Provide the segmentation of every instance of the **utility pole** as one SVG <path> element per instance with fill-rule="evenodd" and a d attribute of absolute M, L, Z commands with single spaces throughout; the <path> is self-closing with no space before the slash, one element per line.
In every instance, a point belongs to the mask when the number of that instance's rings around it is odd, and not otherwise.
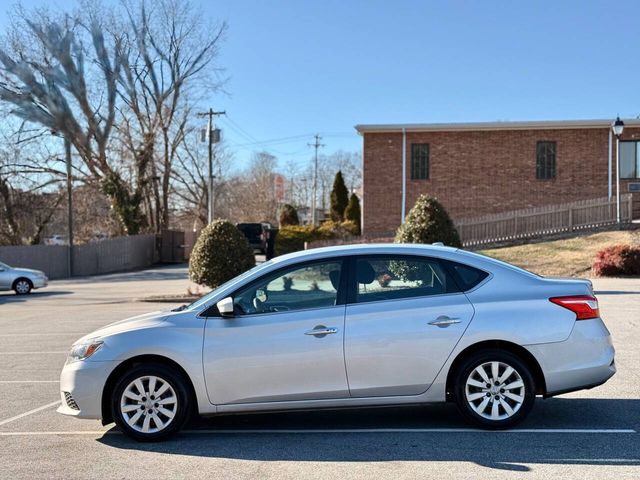
<path fill-rule="evenodd" d="M 307 144 L 315 148 L 314 174 L 313 175 L 312 198 L 312 225 L 315 226 L 317 221 L 316 216 L 316 206 L 317 184 L 318 160 L 318 148 L 326 146 L 320 143 L 321 138 L 319 134 L 314 135 L 315 141 L 313 144 Z"/>
<path fill-rule="evenodd" d="M 71 145 L 70 140 L 66 137 L 64 137 L 64 142 L 66 161 L 67 183 L 67 197 L 68 219 L 68 276 L 72 278 L 73 272 L 73 245 L 74 241 L 73 234 L 73 215 L 72 192 L 72 168 Z"/>
<path fill-rule="evenodd" d="M 198 117 L 208 116 L 208 122 L 207 132 L 208 142 L 208 214 L 207 218 L 209 223 L 213 221 L 214 205 L 213 182 L 213 143 L 217 143 L 220 138 L 220 131 L 214 128 L 213 120 L 214 116 L 226 114 L 226 111 L 217 112 L 210 108 L 207 112 L 201 112 L 197 113 Z"/>

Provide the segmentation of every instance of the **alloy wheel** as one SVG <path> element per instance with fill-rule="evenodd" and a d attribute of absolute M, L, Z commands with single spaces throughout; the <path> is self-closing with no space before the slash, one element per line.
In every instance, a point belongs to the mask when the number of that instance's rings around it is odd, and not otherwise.
<path fill-rule="evenodd" d="M 481 417 L 491 421 L 496 421 L 508 419 L 515 415 L 522 406 L 525 400 L 525 384 L 519 372 L 514 368 L 506 363 L 498 361 L 492 361 L 481 364 L 471 371 L 467 378 L 465 386 L 465 398 L 472 410 Z"/>
<path fill-rule="evenodd" d="M 174 420 L 178 411 L 178 397 L 174 389 L 169 382 L 158 376 L 148 375 L 137 378 L 129 383 L 123 392 L 120 401 L 120 413 L 127 424 L 135 431 L 146 434 L 161 432 L 167 428 Z"/>

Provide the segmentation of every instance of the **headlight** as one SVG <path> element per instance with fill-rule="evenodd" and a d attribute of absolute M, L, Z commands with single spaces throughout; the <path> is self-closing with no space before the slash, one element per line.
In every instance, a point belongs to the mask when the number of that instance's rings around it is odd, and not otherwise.
<path fill-rule="evenodd" d="M 80 360 L 85 360 L 91 356 L 102 347 L 103 341 L 92 340 L 82 344 L 74 345 L 68 355 L 67 362 L 72 362 Z"/>

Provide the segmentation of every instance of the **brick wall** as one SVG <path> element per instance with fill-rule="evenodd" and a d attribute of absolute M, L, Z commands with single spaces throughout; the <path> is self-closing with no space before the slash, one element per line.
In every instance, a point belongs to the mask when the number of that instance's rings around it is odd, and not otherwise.
<path fill-rule="evenodd" d="M 608 191 L 608 129 L 586 129 L 579 129 L 407 132 L 407 214 L 420 194 L 427 193 L 438 198 L 454 219 L 464 218 L 530 207 L 606 196 Z M 381 133 L 364 133 L 363 204 L 363 229 L 367 233 L 392 231 L 401 223 L 402 163 L 402 134 L 397 132 Z M 536 142 L 545 140 L 557 142 L 556 163 L 556 178 L 551 180 L 536 180 Z M 429 143 L 429 180 L 411 180 L 411 143 Z M 622 139 L 640 139 L 640 128 L 627 128 Z M 621 191 L 626 193 L 628 180 L 622 180 Z M 614 137 L 613 160 L 615 166 L 615 141 Z M 613 175 L 615 195 L 615 167 Z"/>

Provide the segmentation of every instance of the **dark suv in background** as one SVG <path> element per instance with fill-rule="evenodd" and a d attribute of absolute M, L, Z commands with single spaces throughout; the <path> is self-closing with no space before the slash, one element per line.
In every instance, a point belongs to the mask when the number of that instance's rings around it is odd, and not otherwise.
<path fill-rule="evenodd" d="M 245 235 L 250 245 L 254 250 L 265 255 L 267 260 L 273 257 L 275 237 L 277 230 L 269 223 L 264 222 L 262 223 L 240 223 L 236 224 L 237 228 Z"/>

